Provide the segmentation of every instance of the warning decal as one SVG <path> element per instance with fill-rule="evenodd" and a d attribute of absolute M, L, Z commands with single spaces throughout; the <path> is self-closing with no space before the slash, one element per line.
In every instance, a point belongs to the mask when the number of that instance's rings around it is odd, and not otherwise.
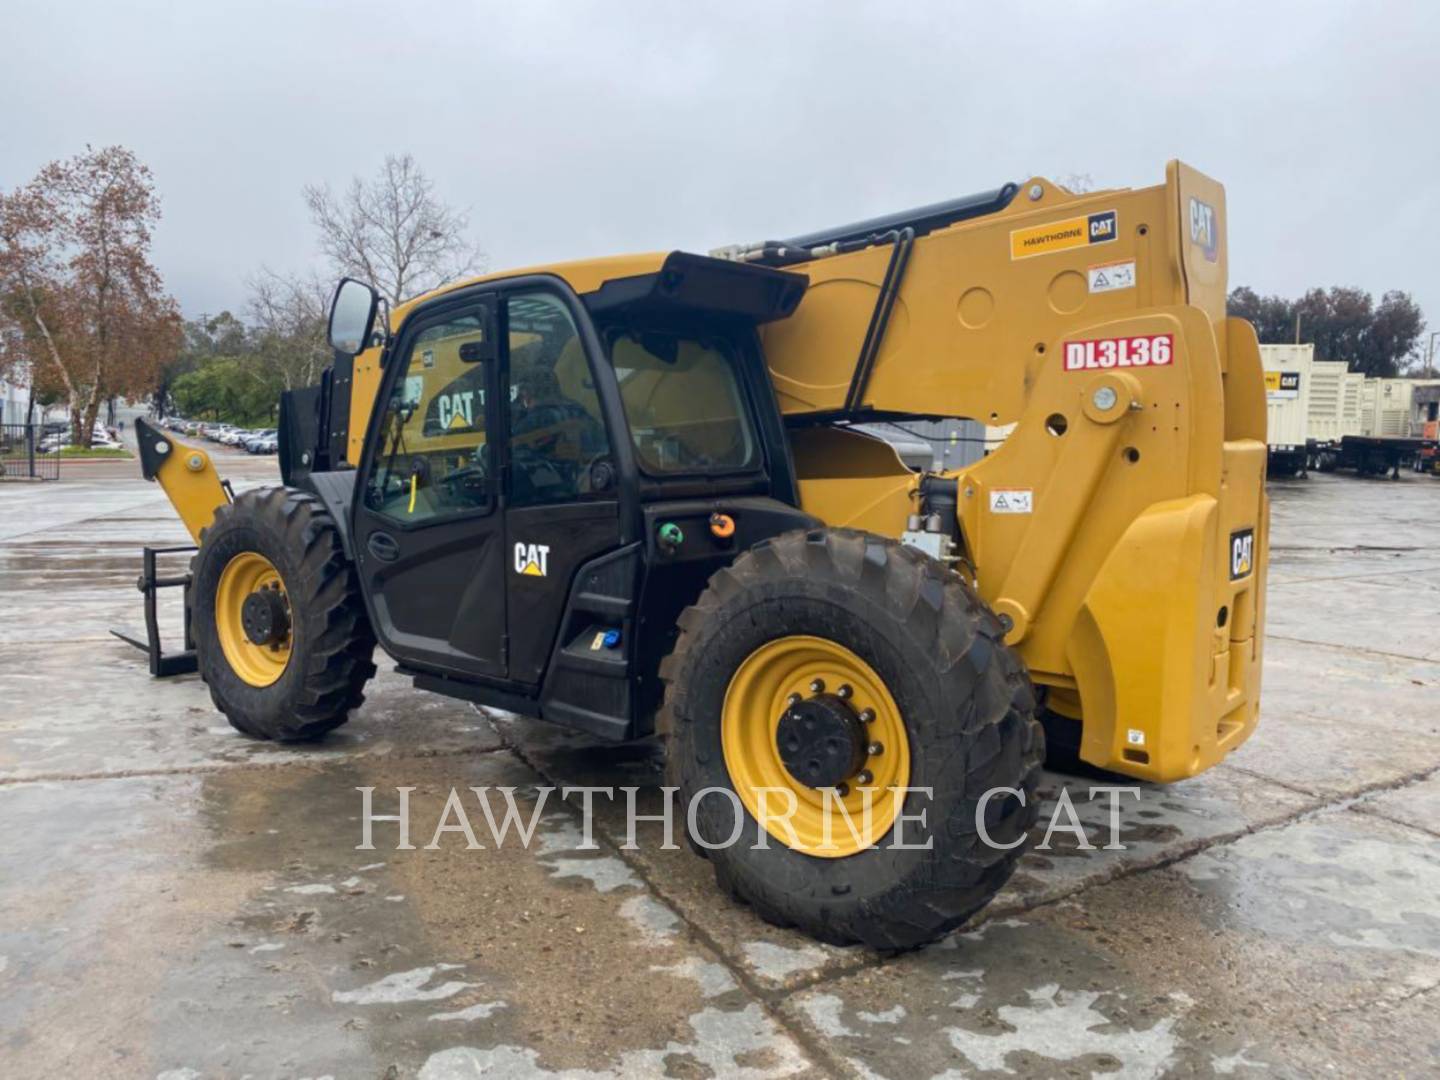
<path fill-rule="evenodd" d="M 1087 271 L 1089 293 L 1099 293 L 1129 289 L 1135 286 L 1136 265 L 1134 261 L 1123 261 L 1090 266 Z"/>
<path fill-rule="evenodd" d="M 1118 237 L 1117 211 L 1110 210 L 1055 222 L 1013 230 L 1010 235 L 1012 260 L 1020 259 L 1113 241 Z"/>
<path fill-rule="evenodd" d="M 1031 514 L 1033 510 L 1033 489 L 992 489 L 989 493 L 989 505 L 991 513 L 1002 514 Z"/>
<path fill-rule="evenodd" d="M 1063 355 L 1064 371 L 1076 371 L 1169 366 L 1173 361 L 1173 339 L 1170 333 L 1066 342 Z"/>

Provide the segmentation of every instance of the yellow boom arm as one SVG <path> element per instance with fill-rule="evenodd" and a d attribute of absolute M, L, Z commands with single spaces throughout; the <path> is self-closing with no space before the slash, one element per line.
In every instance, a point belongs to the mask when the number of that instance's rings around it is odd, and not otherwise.
<path fill-rule="evenodd" d="M 212 523 L 216 510 L 230 499 L 208 454 L 202 449 L 176 442 L 169 434 L 155 428 L 142 418 L 135 421 L 143 475 L 161 486 L 195 543 L 199 545 L 201 532 Z"/>
<path fill-rule="evenodd" d="M 992 427 L 1015 426 L 997 452 L 956 473 L 963 552 L 981 594 L 1010 627 L 1008 634 L 1056 711 L 1083 721 L 1082 758 L 1099 766 L 1154 780 L 1174 780 L 1204 770 L 1241 742 L 1254 726 L 1259 689 L 1268 508 L 1264 492 L 1265 398 L 1257 341 L 1248 323 L 1226 317 L 1225 199 L 1221 185 L 1174 161 L 1162 186 L 1073 194 L 1040 179 L 1029 180 L 1005 209 L 915 238 L 885 335 L 856 402 L 856 361 L 893 258 L 888 243 L 789 267 L 809 275 L 810 285 L 795 315 L 764 327 L 766 354 L 783 411 L 793 415 L 839 412 L 969 417 Z M 862 437 L 820 427 L 795 433 L 803 506 L 828 522 L 899 536 L 916 507 L 918 481 L 892 456 L 887 474 L 871 449 L 842 450 Z"/>

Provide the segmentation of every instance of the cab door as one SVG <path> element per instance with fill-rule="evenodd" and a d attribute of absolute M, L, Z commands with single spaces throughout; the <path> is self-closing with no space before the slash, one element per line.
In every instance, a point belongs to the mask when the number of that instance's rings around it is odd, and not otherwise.
<path fill-rule="evenodd" d="M 384 649 L 401 662 L 454 675 L 503 677 L 507 674 L 505 580 L 508 568 L 495 448 L 490 437 L 498 427 L 497 299 L 493 294 L 472 294 L 437 305 L 408 320 L 390 353 L 377 416 L 371 422 L 355 500 L 353 542 L 372 624 Z"/>
<path fill-rule="evenodd" d="M 614 451 L 627 434 L 602 407 L 601 381 L 607 379 L 615 401 L 614 375 L 595 350 L 595 335 L 582 333 L 587 317 L 571 293 L 557 285 L 529 284 L 503 293 L 501 311 L 507 378 L 504 413 L 507 444 L 506 536 L 508 545 L 505 584 L 511 651 L 510 678 L 535 685 L 544 679 L 579 568 L 593 558 L 621 544 L 620 464 Z"/>

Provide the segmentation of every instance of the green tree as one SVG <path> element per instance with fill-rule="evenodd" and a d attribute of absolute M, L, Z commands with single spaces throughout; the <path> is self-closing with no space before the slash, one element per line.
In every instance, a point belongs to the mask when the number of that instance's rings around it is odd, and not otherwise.
<path fill-rule="evenodd" d="M 275 422 L 282 385 L 278 373 L 253 355 L 238 356 L 214 356 L 197 360 L 194 368 L 175 377 L 169 390 L 178 410 L 187 417 L 251 426 L 271 425 Z"/>
<path fill-rule="evenodd" d="M 1318 359 L 1346 361 L 1352 369 L 1376 377 L 1391 377 L 1420 362 L 1418 346 L 1426 324 L 1421 309 L 1407 292 L 1387 291 L 1377 304 L 1369 293 L 1354 287 L 1313 288 L 1295 301 L 1277 296 L 1260 296 L 1252 288 L 1241 286 L 1230 292 L 1229 313 L 1252 322 L 1262 343 L 1289 343 L 1297 341 L 1314 344 Z"/>
<path fill-rule="evenodd" d="M 227 310 L 215 316 L 205 315 L 184 322 L 182 342 L 178 352 L 172 361 L 161 366 L 156 374 L 152 398 L 157 415 L 164 416 L 177 406 L 173 396 L 173 384 L 180 376 L 193 371 L 204 361 L 218 356 L 242 356 L 251 351 L 249 341 L 250 332 L 243 322 Z"/>

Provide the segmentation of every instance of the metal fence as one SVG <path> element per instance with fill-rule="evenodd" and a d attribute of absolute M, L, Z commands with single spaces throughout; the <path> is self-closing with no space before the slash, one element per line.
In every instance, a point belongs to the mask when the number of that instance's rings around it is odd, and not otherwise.
<path fill-rule="evenodd" d="M 43 448 L 44 430 L 40 425 L 30 424 L 0 424 L 0 480 L 22 479 L 58 480 L 61 453 L 57 447 L 46 453 Z"/>

